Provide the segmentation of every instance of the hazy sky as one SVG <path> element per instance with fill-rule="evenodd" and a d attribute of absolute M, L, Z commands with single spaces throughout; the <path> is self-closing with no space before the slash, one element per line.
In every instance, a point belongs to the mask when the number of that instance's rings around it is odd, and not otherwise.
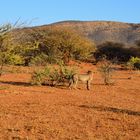
<path fill-rule="evenodd" d="M 67 20 L 81 20 L 85 21 L 98 20 L 120 21 L 123 22 L 140 23 L 140 0 L 1 0 L 0 3 L 0 24 L 11 22 L 13 23 L 19 19 L 24 22 L 26 21 L 30 22 L 31 21 L 33 22 L 29 25 L 38 25 L 47 24 L 60 21 Z"/>

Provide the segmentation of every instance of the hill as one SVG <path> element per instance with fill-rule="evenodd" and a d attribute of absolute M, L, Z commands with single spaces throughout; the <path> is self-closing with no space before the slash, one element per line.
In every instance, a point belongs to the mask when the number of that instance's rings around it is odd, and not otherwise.
<path fill-rule="evenodd" d="M 63 21 L 61 22 L 57 22 L 52 24 L 46 25 L 41 26 L 31 27 L 20 29 L 14 31 L 15 33 L 13 34 L 15 34 L 14 38 L 16 38 L 16 39 L 22 35 L 23 38 L 28 36 L 28 39 L 30 39 L 30 35 L 28 34 L 31 34 L 35 36 L 35 32 L 41 31 L 46 32 L 49 27 L 53 28 L 54 27 L 65 27 L 69 28 L 74 29 L 80 32 L 85 36 L 89 38 L 95 42 L 97 44 L 99 44 L 106 41 L 111 41 L 116 42 L 123 43 L 127 45 L 131 45 L 135 43 L 138 40 L 140 40 L 140 24 L 128 23 L 117 22 L 107 21 Z"/>

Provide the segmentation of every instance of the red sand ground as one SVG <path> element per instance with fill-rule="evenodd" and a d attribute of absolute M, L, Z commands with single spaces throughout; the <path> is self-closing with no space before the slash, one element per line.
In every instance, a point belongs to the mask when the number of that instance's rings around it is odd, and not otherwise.
<path fill-rule="evenodd" d="M 114 74 L 113 80 L 115 80 L 115 85 L 111 86 L 105 86 L 101 77 L 98 72 L 94 74 L 94 79 L 92 83 L 91 90 L 87 92 L 85 84 L 79 84 L 77 90 L 70 90 L 66 87 L 32 86 L 29 85 L 30 78 L 30 74 L 26 73 L 9 73 L 3 75 L 0 79 L 1 83 L 0 84 L 0 140 L 140 140 L 140 73 L 133 72 L 131 75 L 129 71 L 123 71 L 117 70 Z M 91 69 L 96 72 L 96 67 L 88 64 L 81 64 L 81 71 L 85 71 Z M 128 79 L 129 76 L 132 75 L 132 79 Z"/>

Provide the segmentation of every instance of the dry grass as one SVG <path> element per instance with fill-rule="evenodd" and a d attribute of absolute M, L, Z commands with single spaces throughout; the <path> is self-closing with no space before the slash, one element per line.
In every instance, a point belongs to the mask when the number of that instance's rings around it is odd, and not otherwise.
<path fill-rule="evenodd" d="M 139 140 L 140 138 L 140 89 L 139 85 L 140 81 L 140 77 L 139 73 L 133 73 L 133 78 L 129 80 L 130 74 L 128 71 L 121 71 L 117 70 L 112 78 L 116 81 L 114 86 L 108 86 L 104 85 L 101 77 L 97 71 L 96 67 L 89 64 L 80 64 L 81 68 L 81 72 L 91 69 L 95 71 L 93 83 L 90 91 L 86 91 L 86 85 L 82 84 L 79 85 L 77 90 L 70 90 L 66 87 L 32 86 L 31 87 L 29 83 L 30 79 L 30 72 L 19 74 L 21 73 L 11 73 L 3 75 L 0 79 L 1 82 L 0 87 L 0 140 L 131 140 Z"/>

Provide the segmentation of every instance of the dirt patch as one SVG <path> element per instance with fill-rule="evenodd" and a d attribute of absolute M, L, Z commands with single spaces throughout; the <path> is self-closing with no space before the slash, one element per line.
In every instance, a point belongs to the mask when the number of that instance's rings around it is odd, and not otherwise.
<path fill-rule="evenodd" d="M 81 72 L 91 69 L 96 72 L 94 75 L 94 79 L 92 83 L 91 90 L 89 91 L 86 90 L 86 85 L 80 83 L 77 90 L 70 90 L 66 87 L 32 86 L 30 84 L 30 73 L 11 73 L 3 75 L 0 79 L 1 83 L 0 84 L 0 139 L 3 140 L 71 140 L 130 140 L 128 139 L 139 140 L 140 138 L 140 85 L 139 87 L 140 80 L 140 76 L 138 73 L 126 71 L 117 70 L 113 78 L 115 85 L 111 86 L 107 86 L 103 84 L 103 81 L 95 66 L 81 63 Z M 129 79 L 130 75 L 133 78 Z"/>

